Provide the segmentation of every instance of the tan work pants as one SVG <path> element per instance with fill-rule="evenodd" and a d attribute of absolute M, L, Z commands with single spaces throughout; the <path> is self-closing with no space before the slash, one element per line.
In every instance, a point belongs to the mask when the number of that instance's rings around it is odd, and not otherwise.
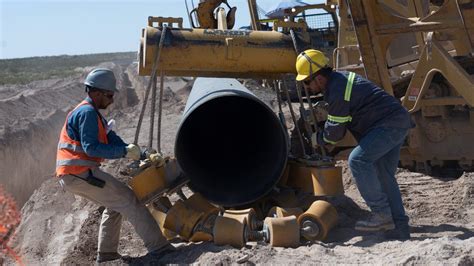
<path fill-rule="evenodd" d="M 117 252 L 119 242 L 122 219 L 122 215 L 128 219 L 144 242 L 145 246 L 149 252 L 154 251 L 166 245 L 168 242 L 163 236 L 157 223 L 146 207 L 139 203 L 133 191 L 126 185 L 119 181 L 109 174 L 102 171 L 98 168 L 94 168 L 91 173 L 96 177 L 107 182 L 103 188 L 91 185 L 79 178 L 71 175 L 66 175 L 61 177 L 63 181 L 63 187 L 68 191 L 88 199 L 98 204 L 106 207 L 102 215 L 99 231 L 98 240 L 98 252 Z M 86 178 L 88 175 L 88 171 L 77 175 Z"/>

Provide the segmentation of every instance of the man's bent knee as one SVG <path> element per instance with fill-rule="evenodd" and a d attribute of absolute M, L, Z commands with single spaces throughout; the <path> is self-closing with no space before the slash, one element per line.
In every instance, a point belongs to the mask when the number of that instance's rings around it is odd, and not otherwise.
<path fill-rule="evenodd" d="M 364 160 L 364 158 L 360 156 L 350 156 L 348 162 L 350 168 L 353 169 L 357 169 L 364 168 L 371 164 L 373 163 L 366 160 Z"/>

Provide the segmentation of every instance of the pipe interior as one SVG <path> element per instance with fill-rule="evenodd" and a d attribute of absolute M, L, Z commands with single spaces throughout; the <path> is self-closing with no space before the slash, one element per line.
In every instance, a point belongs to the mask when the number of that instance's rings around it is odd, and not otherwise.
<path fill-rule="evenodd" d="M 233 206 L 248 203 L 259 198 L 268 192 L 278 180 L 285 166 L 287 153 L 287 146 L 284 132 L 275 114 L 261 103 L 249 98 L 234 96 L 226 96 L 211 100 L 203 104 L 192 112 L 182 124 L 177 137 L 176 148 L 176 156 L 181 167 L 190 179 L 190 185 L 193 190 L 199 192 L 210 201 L 226 206 Z"/>

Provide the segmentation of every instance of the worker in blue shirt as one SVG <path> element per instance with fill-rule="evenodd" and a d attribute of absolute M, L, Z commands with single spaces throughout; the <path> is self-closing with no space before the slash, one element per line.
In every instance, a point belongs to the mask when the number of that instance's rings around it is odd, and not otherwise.
<path fill-rule="evenodd" d="M 67 120 L 68 127 L 67 128 L 67 132 L 70 137 L 75 140 L 80 140 L 80 141 L 85 153 L 93 157 L 97 157 L 111 159 L 116 159 L 124 157 L 127 152 L 126 149 L 127 145 L 112 129 L 105 118 L 95 109 L 93 100 L 89 96 L 84 99 L 90 105 L 82 105 L 71 113 Z M 108 127 L 107 134 L 108 144 L 103 144 L 99 142 L 97 137 L 98 133 L 98 128 L 97 126 L 100 118 L 102 124 Z"/>
<path fill-rule="evenodd" d="M 61 184 L 66 190 L 90 200 L 105 207 L 102 216 L 99 229 L 97 263 L 118 259 L 123 257 L 117 252 L 123 215 L 130 221 L 152 256 L 159 256 L 174 249 L 163 236 L 157 223 L 146 207 L 139 203 L 133 191 L 125 184 L 121 182 L 99 168 L 101 162 L 105 159 L 115 159 L 125 157 L 135 160 L 144 159 L 144 151 L 134 144 L 126 144 L 113 130 L 99 111 L 101 109 L 106 109 L 113 101 L 114 95 L 117 91 L 115 75 L 110 69 L 98 68 L 91 71 L 86 78 L 84 83 L 88 97 L 69 113 L 60 134 L 57 153 L 56 174 Z"/>
<path fill-rule="evenodd" d="M 376 231 L 383 230 L 388 239 L 410 239 L 410 232 L 408 222 L 409 218 L 405 213 L 401 195 L 395 176 L 400 155 L 400 149 L 410 128 L 414 125 L 407 110 L 400 104 L 398 100 L 373 83 L 354 73 L 333 71 L 328 65 L 329 60 L 321 51 L 310 49 L 299 54 L 296 61 L 297 79 L 313 94 L 323 93 L 325 100 L 328 104 L 328 114 L 323 131 L 318 134 L 314 134 L 314 141 L 320 146 L 335 144 L 344 137 L 347 128 L 358 141 L 358 145 L 354 148 L 349 157 L 349 166 L 361 195 L 371 210 L 369 219 L 356 222 L 355 229 L 363 231 Z"/>

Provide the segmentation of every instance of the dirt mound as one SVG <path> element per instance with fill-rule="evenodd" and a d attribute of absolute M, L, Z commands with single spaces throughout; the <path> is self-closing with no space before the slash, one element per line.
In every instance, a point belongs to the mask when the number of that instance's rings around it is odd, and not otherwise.
<path fill-rule="evenodd" d="M 50 264 L 48 263 L 59 264 L 73 246 L 78 239 L 80 229 L 88 217 L 93 205 L 86 200 L 78 198 L 73 195 L 62 190 L 57 181 L 51 178 L 46 180 L 40 188 L 36 190 L 29 200 L 22 209 L 22 222 L 20 226 L 14 243 L 20 251 L 20 254 L 25 264 L 39 263 Z"/>
<path fill-rule="evenodd" d="M 181 263 L 220 264 L 246 263 L 251 264 L 345 264 L 349 263 L 362 264 L 449 264 L 472 265 L 474 261 L 474 174 L 465 174 L 458 179 L 441 179 L 399 169 L 397 176 L 412 228 L 412 239 L 408 241 L 384 241 L 381 234 L 362 234 L 353 229 L 355 221 L 365 215 L 367 208 L 359 194 L 345 162 L 339 162 L 344 167 L 343 174 L 346 195 L 333 200 L 339 214 L 339 223 L 325 242 L 308 243 L 297 248 L 277 248 L 249 243 L 248 247 L 237 249 L 227 246 L 220 247 L 209 243 L 175 243 L 179 250 L 160 258 L 144 257 L 146 251 L 131 225 L 125 221 L 122 229 L 119 252 L 136 257 L 130 264 Z M 14 243 L 26 264 L 90 264 L 94 262 L 99 218 L 102 209 L 68 193 L 63 192 L 54 179 L 48 179 L 32 196 L 22 209 L 23 220 Z M 127 141 L 133 140 L 140 109 L 148 79 L 137 76 L 136 65 L 113 65 L 123 93 L 106 116 L 117 121 L 116 131 Z M 173 155 L 174 140 L 184 106 L 192 83 L 192 79 L 166 78 L 161 138 L 162 150 L 166 155 Z M 276 111 L 277 107 L 274 93 L 271 89 L 259 87 L 249 82 L 257 96 Z M 120 169 L 128 162 L 124 159 L 107 162 L 104 169 L 125 182 L 126 177 L 120 175 Z M 150 120 L 148 110 L 145 114 L 139 144 L 147 144 Z M 77 98 L 69 101 L 68 109 L 82 99 L 83 93 L 78 93 Z M 58 115 L 62 125 L 66 110 Z M 60 128 L 51 128 L 52 134 L 57 135 Z M 49 176 L 37 174 L 35 178 L 44 179 Z M 52 150 L 53 155 L 56 144 L 51 140 Z M 23 146 L 17 156 L 26 152 Z M 9 97 L 20 97 L 8 92 Z M 20 103 L 12 100 L 11 105 Z M 114 265 L 123 263 L 115 260 Z M 63 108 L 56 106 L 54 110 Z"/>

